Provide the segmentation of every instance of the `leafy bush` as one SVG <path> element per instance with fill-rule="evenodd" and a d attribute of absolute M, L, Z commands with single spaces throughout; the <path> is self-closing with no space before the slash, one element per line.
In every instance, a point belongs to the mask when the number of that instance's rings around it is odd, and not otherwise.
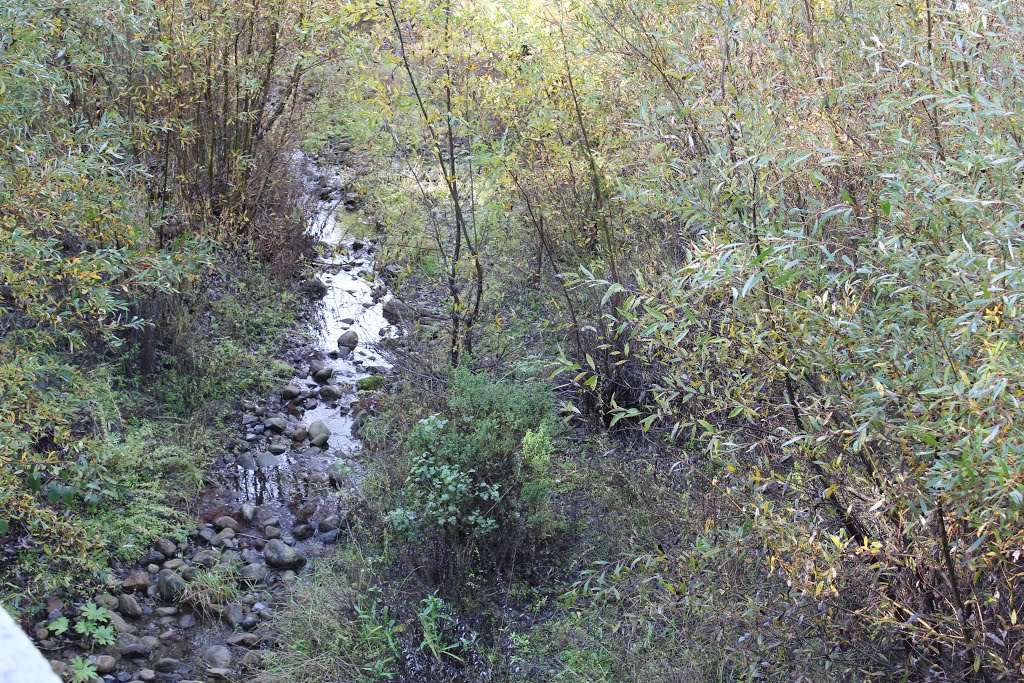
<path fill-rule="evenodd" d="M 460 547 L 482 547 L 499 538 L 506 547 L 517 545 L 509 540 L 543 532 L 547 519 L 548 467 L 554 446 L 550 396 L 538 389 L 504 382 L 495 382 L 486 376 L 459 369 L 451 375 L 445 415 L 431 415 L 417 422 L 406 440 L 404 450 L 409 467 L 400 496 L 401 504 L 388 515 L 393 526 L 411 540 L 423 540 L 437 534 Z"/>

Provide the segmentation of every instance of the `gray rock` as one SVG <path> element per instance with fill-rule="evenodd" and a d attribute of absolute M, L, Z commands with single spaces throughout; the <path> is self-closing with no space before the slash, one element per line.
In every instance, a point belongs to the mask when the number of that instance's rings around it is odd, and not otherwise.
<path fill-rule="evenodd" d="M 186 614 L 180 617 L 179 624 L 179 628 L 186 630 L 193 628 L 196 624 L 196 619 L 194 615 L 190 614 Z"/>
<path fill-rule="evenodd" d="M 259 638 L 256 634 L 250 633 L 237 633 L 228 637 L 226 641 L 229 645 L 251 648 L 259 642 Z"/>
<path fill-rule="evenodd" d="M 245 582 L 252 585 L 262 582 L 266 579 L 267 573 L 267 568 L 262 564 L 252 563 L 244 566 L 239 573 L 240 578 Z"/>
<path fill-rule="evenodd" d="M 298 426 L 294 431 L 292 435 L 292 440 L 295 442 L 300 442 L 300 443 L 306 439 L 308 435 L 308 432 L 305 426 Z"/>
<path fill-rule="evenodd" d="M 303 406 L 305 410 L 312 410 L 316 408 L 319 404 L 316 399 L 311 397 L 305 400 Z"/>
<path fill-rule="evenodd" d="M 143 611 L 136 598 L 129 594 L 123 594 L 118 597 L 118 611 L 124 615 L 131 618 L 137 618 L 143 615 Z"/>
<path fill-rule="evenodd" d="M 256 512 L 255 506 L 250 503 L 244 503 L 240 508 L 240 514 L 243 520 L 248 523 L 252 522 L 255 516 Z"/>
<path fill-rule="evenodd" d="M 138 571 L 127 576 L 122 583 L 122 589 L 126 591 L 143 591 L 149 587 L 150 581 L 149 576 L 146 572 Z"/>
<path fill-rule="evenodd" d="M 175 543 L 168 539 L 159 539 L 154 545 L 155 549 L 168 558 L 173 557 L 177 552 L 177 547 Z"/>
<path fill-rule="evenodd" d="M 312 423 L 307 429 L 308 437 L 312 440 L 322 435 L 329 437 L 332 435 L 331 431 L 323 421 L 317 420 Z"/>
<path fill-rule="evenodd" d="M 313 530 L 311 526 L 307 524 L 297 524 L 292 530 L 292 535 L 299 540 L 304 540 L 311 537 L 313 534 Z"/>
<path fill-rule="evenodd" d="M 264 555 L 268 566 L 280 569 L 298 569 L 304 566 L 307 561 L 305 556 L 279 539 L 274 539 L 269 541 L 264 549 Z"/>
<path fill-rule="evenodd" d="M 98 655 L 93 659 L 93 664 L 97 672 L 102 675 L 112 673 L 115 669 L 117 665 L 117 658 L 111 655 Z"/>
<path fill-rule="evenodd" d="M 343 394 L 341 387 L 337 385 L 325 385 L 319 388 L 320 397 L 324 400 L 335 400 L 341 398 Z"/>
<path fill-rule="evenodd" d="M 168 672 L 172 672 L 178 670 L 181 666 L 181 662 L 177 659 L 169 657 L 160 658 L 155 664 L 154 668 L 159 671 Z"/>
<path fill-rule="evenodd" d="M 326 446 L 329 442 L 329 435 L 325 434 L 322 434 L 310 440 L 310 445 L 317 448 L 322 448 Z"/>
<path fill-rule="evenodd" d="M 341 528 L 342 521 L 339 515 L 332 514 L 324 518 L 320 523 L 318 527 L 320 532 L 323 533 L 329 532 L 333 530 L 337 530 Z"/>
<path fill-rule="evenodd" d="M 284 417 L 270 417 L 265 420 L 265 425 L 266 429 L 281 433 L 287 428 L 287 421 Z"/>
<path fill-rule="evenodd" d="M 336 529 L 322 534 L 321 533 L 320 538 L 321 542 L 325 544 L 332 544 L 336 542 L 340 532 L 340 531 Z"/>
<path fill-rule="evenodd" d="M 311 361 L 309 372 L 310 374 L 317 383 L 324 384 L 328 382 L 334 375 L 334 369 L 331 367 L 318 360 Z"/>
<path fill-rule="evenodd" d="M 204 652 L 203 657 L 204 662 L 209 666 L 215 668 L 229 668 L 232 662 L 232 656 L 229 649 L 225 646 L 219 645 L 210 647 Z"/>
<path fill-rule="evenodd" d="M 279 464 L 277 456 L 265 451 L 258 454 L 256 458 L 256 463 L 259 468 L 266 469 L 277 467 Z"/>
<path fill-rule="evenodd" d="M 134 633 L 138 630 L 137 627 L 128 624 L 124 617 L 116 611 L 110 611 L 107 615 L 111 625 L 113 625 L 116 632 L 121 634 L 126 633 Z"/>
<path fill-rule="evenodd" d="M 340 349 L 344 348 L 353 349 L 358 345 L 359 338 L 357 333 L 353 330 L 348 330 L 338 337 L 337 344 Z"/>
<path fill-rule="evenodd" d="M 153 636 L 145 636 L 140 638 L 130 635 L 124 635 L 120 637 L 118 642 L 122 655 L 126 657 L 146 657 L 150 656 L 159 643 L 159 639 Z"/>
<path fill-rule="evenodd" d="M 163 553 L 155 549 L 150 550 L 142 561 L 143 564 L 155 563 L 159 564 L 163 562 L 166 558 Z"/>
<path fill-rule="evenodd" d="M 222 530 L 228 528 L 232 529 L 233 531 L 237 531 L 239 527 L 238 522 L 233 517 L 226 515 L 215 518 L 213 524 L 218 530 Z"/>
<path fill-rule="evenodd" d="M 108 609 L 117 609 L 118 603 L 117 598 L 107 593 L 96 594 L 94 598 L 94 602 L 99 605 Z"/>
<path fill-rule="evenodd" d="M 176 602 L 180 597 L 186 587 L 185 581 L 180 574 L 172 570 L 164 569 L 159 572 L 157 584 L 157 592 L 161 599 L 167 602 Z"/>
<path fill-rule="evenodd" d="M 284 400 L 288 401 L 296 399 L 302 394 L 302 388 L 294 384 L 289 384 L 281 390 L 281 395 Z"/>
<path fill-rule="evenodd" d="M 262 562 L 262 554 L 253 548 L 247 548 L 241 551 L 240 557 L 243 563 L 248 564 L 258 563 Z"/>
<path fill-rule="evenodd" d="M 236 603 L 232 603 L 223 608 L 221 615 L 222 620 L 229 626 L 236 629 L 242 622 L 245 616 L 244 611 L 242 606 Z"/>
<path fill-rule="evenodd" d="M 264 536 L 268 539 L 275 539 L 280 538 L 281 534 L 280 528 L 276 526 L 266 526 L 264 530 Z"/>
<path fill-rule="evenodd" d="M 210 541 L 210 546 L 219 547 L 226 545 L 226 542 L 234 538 L 235 534 L 234 530 L 230 528 L 225 528 L 216 534 Z"/>
<path fill-rule="evenodd" d="M 283 454 L 288 451 L 288 446 L 283 443 L 277 442 L 269 445 L 267 449 L 270 454 L 275 455 L 279 455 Z"/>
<path fill-rule="evenodd" d="M 215 549 L 203 549 L 195 554 L 192 559 L 193 562 L 209 569 L 216 565 L 219 561 L 220 557 L 220 553 Z"/>
<path fill-rule="evenodd" d="M 252 454 L 247 452 L 243 452 L 236 459 L 236 464 L 244 469 L 248 471 L 255 471 L 257 468 L 255 460 Z"/>
<path fill-rule="evenodd" d="M 156 672 L 152 669 L 145 668 L 147 669 L 142 669 L 137 672 L 137 678 L 141 681 L 147 683 L 156 679 Z"/>

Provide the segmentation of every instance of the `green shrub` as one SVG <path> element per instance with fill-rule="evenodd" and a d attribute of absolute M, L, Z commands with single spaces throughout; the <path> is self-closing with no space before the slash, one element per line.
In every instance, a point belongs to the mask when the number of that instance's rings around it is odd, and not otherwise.
<path fill-rule="evenodd" d="M 422 540 L 438 535 L 460 547 L 480 547 L 499 537 L 506 541 L 530 533 L 542 533 L 547 525 L 548 471 L 553 450 L 553 425 L 550 396 L 535 388 L 490 380 L 485 375 L 459 370 L 452 373 L 445 415 L 433 414 L 419 421 L 408 435 L 404 450 L 409 466 L 400 495 L 400 504 L 389 513 L 389 522 L 410 540 Z"/>

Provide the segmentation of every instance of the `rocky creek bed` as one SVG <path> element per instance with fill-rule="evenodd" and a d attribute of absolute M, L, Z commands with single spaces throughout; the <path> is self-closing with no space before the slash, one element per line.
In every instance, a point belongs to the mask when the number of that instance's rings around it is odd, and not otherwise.
<path fill-rule="evenodd" d="M 55 598 L 46 617 L 34 626 L 36 641 L 58 674 L 70 678 L 72 657 L 87 656 L 103 681 L 168 681 L 252 680 L 260 649 L 274 646 L 269 632 L 276 599 L 317 558 L 330 553 L 359 503 L 357 488 L 364 472 L 358 435 L 371 407 L 365 392 L 376 388 L 390 367 L 381 349 L 401 332 L 397 325 L 408 310 L 375 278 L 375 243 L 349 236 L 336 218 L 338 211 L 355 211 L 355 202 L 338 170 L 318 167 L 303 156 L 295 164 L 306 180 L 310 203 L 310 229 L 319 240 L 318 277 L 308 289 L 322 303 L 311 307 L 307 332 L 296 337 L 282 359 L 296 368 L 293 379 L 263 401 L 242 405 L 233 447 L 219 459 L 197 506 L 199 518 L 185 540 L 161 539 L 137 565 L 121 568 L 107 592 L 95 596 L 94 602 L 109 609 L 109 620 L 116 631 L 116 643 L 88 654 L 47 627 L 74 611 Z"/>

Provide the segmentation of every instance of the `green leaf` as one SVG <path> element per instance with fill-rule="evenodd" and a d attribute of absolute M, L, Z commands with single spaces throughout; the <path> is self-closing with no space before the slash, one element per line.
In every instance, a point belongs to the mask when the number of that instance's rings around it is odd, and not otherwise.
<path fill-rule="evenodd" d="M 47 628 L 56 635 L 62 635 L 70 628 L 70 620 L 66 617 L 60 617 L 49 624 Z"/>

